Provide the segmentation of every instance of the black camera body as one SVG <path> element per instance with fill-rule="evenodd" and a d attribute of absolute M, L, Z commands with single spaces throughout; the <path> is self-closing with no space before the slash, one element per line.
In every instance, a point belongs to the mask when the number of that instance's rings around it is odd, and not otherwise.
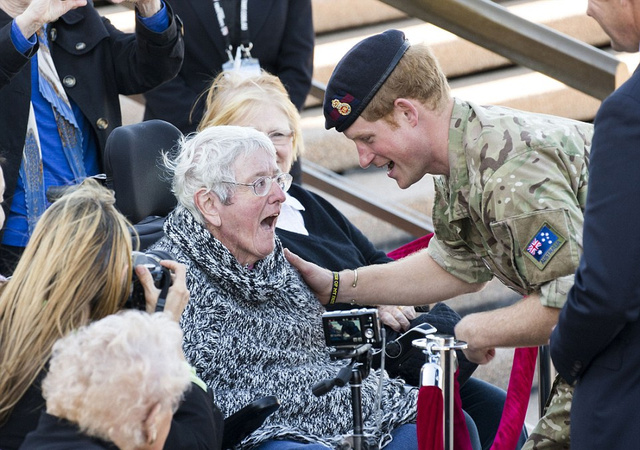
<path fill-rule="evenodd" d="M 164 308 L 164 302 L 166 299 L 166 292 L 172 283 L 170 270 L 160 264 L 160 260 L 174 260 L 172 255 L 164 251 L 157 250 L 144 253 L 136 251 L 132 251 L 132 262 L 133 268 L 139 265 L 143 265 L 148 268 L 154 281 L 154 284 L 161 292 L 155 311 L 162 311 Z M 132 280 L 132 287 L 130 296 L 125 305 L 126 308 L 142 310 L 146 311 L 146 299 L 144 293 L 144 289 L 137 276 L 134 269 Z"/>
<path fill-rule="evenodd" d="M 361 309 L 354 309 L 347 311 L 337 311 L 327 312 L 322 315 L 323 328 L 326 343 L 328 347 L 343 348 L 355 348 L 366 344 L 370 344 L 374 346 L 381 343 L 380 323 L 378 318 L 377 309 L 371 308 L 363 308 Z"/>

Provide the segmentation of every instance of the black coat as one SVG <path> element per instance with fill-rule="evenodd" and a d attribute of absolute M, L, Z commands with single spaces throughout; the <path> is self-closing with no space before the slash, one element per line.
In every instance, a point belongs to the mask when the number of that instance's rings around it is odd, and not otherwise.
<path fill-rule="evenodd" d="M 170 25 L 163 33 L 153 33 L 137 21 L 135 34 L 119 32 L 107 19 L 100 16 L 91 3 L 86 6 L 70 11 L 51 24 L 49 31 L 51 53 L 60 78 L 71 77 L 72 82 L 64 85 L 67 95 L 75 102 L 91 124 L 99 150 L 100 163 L 108 134 L 116 127 L 122 125 L 119 94 L 130 95 L 144 92 L 175 76 L 181 65 L 184 52 L 183 42 L 173 14 L 169 8 Z M 6 186 L 4 209 L 8 213 L 17 182 L 25 139 L 31 95 L 31 58 L 37 50 L 38 43 L 32 53 L 26 56 L 16 50 L 10 36 L 12 18 L 0 9 L 0 136 L 0 154 L 8 160 L 3 167 Z"/>
<path fill-rule="evenodd" d="M 338 271 L 346 269 L 352 269 L 373 264 L 383 264 L 393 260 L 381 250 L 377 249 L 371 241 L 335 207 L 327 200 L 297 184 L 292 184 L 288 193 L 304 206 L 305 210 L 301 211 L 309 236 L 276 228 L 276 232 L 284 247 L 305 259 L 328 269 Z M 354 307 L 345 303 L 350 308 Z"/>
<path fill-rule="evenodd" d="M 109 444 L 80 434 L 76 426 L 68 422 L 46 414 L 39 386 L 32 386 L 13 412 L 9 422 L 0 429 L 0 446 L 3 450 L 20 449 L 85 449 L 116 448 Z M 174 415 L 169 433 L 164 448 L 170 450 L 219 450 L 222 444 L 223 418 L 219 409 L 215 406 L 210 391 L 206 392 L 196 384 L 192 384 L 190 389 Z"/>
<path fill-rule="evenodd" d="M 29 434 L 21 446 L 20 450 L 99 450 L 104 449 L 117 450 L 116 446 L 107 442 L 97 439 L 89 437 L 79 432 L 78 428 L 73 424 L 67 421 L 48 414 L 44 411 L 42 411 L 36 430 Z"/>
<path fill-rule="evenodd" d="M 584 225 L 583 253 L 573 286 L 551 337 L 551 356 L 558 371 L 569 383 L 576 382 L 571 411 L 571 447 L 582 450 L 607 448 L 626 449 L 638 448 L 640 441 L 640 428 L 636 425 L 640 400 L 640 354 L 637 347 L 640 342 L 640 277 L 638 273 L 638 256 L 640 252 L 640 239 L 636 227 L 640 220 L 640 185 L 637 180 L 640 167 L 640 71 L 636 70 L 629 80 L 604 101 L 596 117 L 590 163 L 590 176 Z"/>
<path fill-rule="evenodd" d="M 211 0 L 173 0 L 174 11 L 184 23 L 185 59 L 179 74 L 174 80 L 145 94 L 146 102 L 145 119 L 163 119 L 175 125 L 184 133 L 194 131 L 202 117 L 206 96 L 201 94 L 206 91 L 214 77 L 221 71 L 222 64 L 228 61 L 224 40 L 219 27 Z M 281 79 L 297 109 L 301 109 L 311 87 L 313 61 L 314 33 L 310 0 L 248 0 L 248 28 L 253 45 L 252 56 L 258 59 L 262 68 Z M 193 104 L 197 104 L 190 121 L 189 118 Z"/>

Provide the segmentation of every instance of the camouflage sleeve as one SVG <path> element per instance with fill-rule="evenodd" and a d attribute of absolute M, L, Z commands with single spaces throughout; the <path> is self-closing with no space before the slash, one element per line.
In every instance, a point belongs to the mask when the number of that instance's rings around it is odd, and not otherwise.
<path fill-rule="evenodd" d="M 465 247 L 453 247 L 442 242 L 435 235 L 430 241 L 427 251 L 434 261 L 446 271 L 466 282 L 471 283 L 478 283 L 490 281 L 493 277 L 492 273 L 480 258 L 476 256 Z"/>
<path fill-rule="evenodd" d="M 495 238 L 493 258 L 510 273 L 510 279 L 527 292 L 539 292 L 542 305 L 561 308 L 564 303 L 582 252 L 583 193 L 586 188 L 587 166 L 582 158 L 561 158 L 551 150 L 546 155 L 544 150 L 520 154 L 513 158 L 496 171 L 485 186 L 482 215 L 484 223 L 488 223 Z"/>

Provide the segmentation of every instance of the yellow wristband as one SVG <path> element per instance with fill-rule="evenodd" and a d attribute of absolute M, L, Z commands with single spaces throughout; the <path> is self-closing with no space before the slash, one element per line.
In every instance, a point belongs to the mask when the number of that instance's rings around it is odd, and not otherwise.
<path fill-rule="evenodd" d="M 329 305 L 331 305 L 335 304 L 337 298 L 339 287 L 339 273 L 334 271 L 333 274 L 333 284 L 331 293 L 329 301 Z"/>

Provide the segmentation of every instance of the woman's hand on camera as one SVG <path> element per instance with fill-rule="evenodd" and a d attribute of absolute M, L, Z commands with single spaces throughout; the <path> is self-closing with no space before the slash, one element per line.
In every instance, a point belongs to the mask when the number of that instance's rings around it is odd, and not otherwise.
<path fill-rule="evenodd" d="M 164 308 L 164 312 L 170 314 L 175 321 L 179 321 L 182 313 L 188 302 L 190 295 L 186 285 L 186 269 L 184 265 L 175 261 L 167 260 L 163 260 L 159 263 L 171 271 L 172 285 L 169 287 Z M 155 312 L 156 305 L 161 291 L 155 285 L 150 272 L 144 265 L 139 265 L 135 267 L 136 273 L 144 290 L 147 312 L 151 313 Z"/>

